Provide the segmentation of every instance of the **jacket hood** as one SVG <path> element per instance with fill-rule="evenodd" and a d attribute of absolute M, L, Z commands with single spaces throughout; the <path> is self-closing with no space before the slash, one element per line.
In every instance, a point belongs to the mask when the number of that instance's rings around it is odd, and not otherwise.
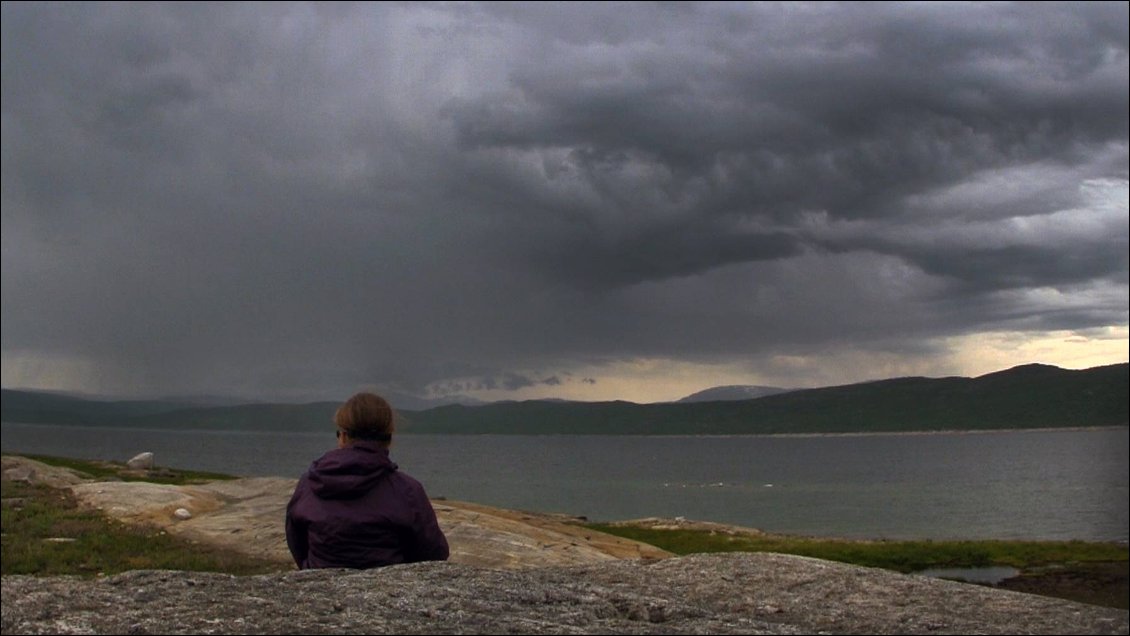
<path fill-rule="evenodd" d="M 314 462 L 308 472 L 308 480 L 314 495 L 324 499 L 346 499 L 358 497 L 369 491 L 377 482 L 398 469 L 397 465 L 389 459 L 388 450 L 375 443 L 359 442 L 345 448 L 332 450 Z"/>

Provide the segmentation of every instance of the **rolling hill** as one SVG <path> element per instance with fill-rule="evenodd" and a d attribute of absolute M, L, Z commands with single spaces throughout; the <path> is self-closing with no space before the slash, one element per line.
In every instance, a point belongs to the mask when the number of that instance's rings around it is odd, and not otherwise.
<path fill-rule="evenodd" d="M 1077 371 L 1042 365 L 1028 365 L 976 378 L 904 378 L 827 388 L 792 391 L 751 400 L 661 404 L 520 402 L 473 407 L 448 406 L 408 415 L 403 431 L 436 433 L 635 434 L 770 434 L 972 430 L 1126 425 L 1128 418 L 1128 365 L 1122 364 Z"/>
<path fill-rule="evenodd" d="M 399 427 L 401 433 L 457 434 L 763 434 L 883 432 L 1113 426 L 1127 426 L 1130 381 L 1129 366 L 1125 363 L 1075 371 L 1046 365 L 1027 365 L 975 378 L 900 378 L 859 384 L 785 392 L 747 400 L 661 403 L 536 401 L 504 402 L 475 406 L 451 405 L 419 411 L 401 411 Z M 174 402 L 147 401 L 103 402 L 32 392 L 4 390 L 2 400 L 3 421 L 154 428 L 304 431 L 322 431 L 328 427 L 337 403 L 265 404 L 219 407 L 190 407 Z"/>
<path fill-rule="evenodd" d="M 746 400 L 754 399 L 787 392 L 793 389 L 752 385 L 728 385 L 714 387 L 686 396 L 676 401 L 681 403 L 696 402 Z"/>

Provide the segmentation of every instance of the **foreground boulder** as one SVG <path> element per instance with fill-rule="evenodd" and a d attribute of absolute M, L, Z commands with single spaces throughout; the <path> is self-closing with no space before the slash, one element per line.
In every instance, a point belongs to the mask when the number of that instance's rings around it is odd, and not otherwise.
<path fill-rule="evenodd" d="M 136 470 L 149 470 L 154 468 L 154 453 L 150 452 L 143 452 L 136 455 L 126 462 L 128 468 Z"/>
<path fill-rule="evenodd" d="M 618 560 L 579 566 L 500 570 L 450 563 L 423 563 L 365 571 L 321 570 L 248 577 L 168 571 L 137 571 L 95 580 L 64 577 L 4 576 L 2 586 L 2 633 L 115 633 L 119 634 L 228 633 L 509 633 L 532 634 L 595 633 L 730 633 L 755 634 L 838 633 L 899 634 L 923 633 L 980 634 L 1127 634 L 1127 611 L 799 557 L 774 554 L 695 555 L 652 562 Z"/>

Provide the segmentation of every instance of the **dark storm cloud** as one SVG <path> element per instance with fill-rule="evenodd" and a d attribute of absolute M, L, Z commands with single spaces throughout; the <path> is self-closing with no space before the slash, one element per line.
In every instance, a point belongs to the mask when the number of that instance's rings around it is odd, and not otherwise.
<path fill-rule="evenodd" d="M 555 163 L 547 178 L 566 173 L 597 196 L 590 210 L 599 226 L 618 216 L 637 228 L 636 210 L 649 221 L 609 246 L 597 239 L 586 252 L 582 236 L 568 246 L 585 262 L 612 248 L 634 253 L 657 226 L 671 238 L 643 248 L 683 257 L 688 267 L 652 266 L 652 276 L 692 273 L 730 262 L 734 250 L 718 249 L 713 261 L 702 261 L 683 238 L 687 231 L 731 243 L 736 219 L 793 227 L 803 211 L 818 210 L 837 218 L 896 217 L 905 212 L 909 197 L 991 171 L 1035 162 L 1073 165 L 1095 161 L 1107 145 L 1127 138 L 1127 94 L 1118 74 L 1125 68 L 1126 32 L 1117 26 L 1123 7 L 1086 7 L 1076 14 L 1066 7 L 896 7 L 890 15 L 875 7 L 850 6 L 825 16 L 755 7 L 740 19 L 744 31 L 731 38 L 711 39 L 731 26 L 733 6 L 714 13 L 692 11 L 684 21 L 659 24 L 658 32 L 640 29 L 616 59 L 565 50 L 515 64 L 510 90 L 457 105 L 453 115 L 460 141 L 467 148 L 533 153 Z M 1077 203 L 1077 193 L 1060 190 L 1050 197 L 998 202 L 990 209 L 939 209 L 935 214 L 982 217 L 1041 214 Z M 1124 144 L 1086 176 L 1126 178 Z M 618 275 L 615 266 L 570 271 L 599 285 Z M 791 255 L 790 236 L 765 258 Z M 617 30 L 613 40 L 621 44 L 628 36 Z M 756 260 L 756 250 L 736 259 Z M 661 191 L 661 203 L 647 200 Z"/>
<path fill-rule="evenodd" d="M 570 366 L 640 356 L 679 357 L 700 362 L 808 350 L 843 341 L 913 350 L 921 339 L 1013 326 L 1098 327 L 1127 321 L 1127 8 L 1125 4 L 941 5 L 584 4 L 386 5 L 15 4 L 3 4 L 3 345 L 6 356 L 77 356 L 143 390 L 219 390 L 318 396 L 370 383 L 406 391 L 510 389 L 567 382 Z M 1035 291 L 1049 289 L 1060 295 L 1050 304 Z"/>

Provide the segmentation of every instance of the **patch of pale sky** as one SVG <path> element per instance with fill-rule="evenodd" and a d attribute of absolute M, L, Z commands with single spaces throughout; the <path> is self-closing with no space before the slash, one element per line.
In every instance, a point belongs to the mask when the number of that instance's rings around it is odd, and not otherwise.
<path fill-rule="evenodd" d="M 902 243 L 935 246 L 948 244 L 981 247 L 1000 247 L 1010 245 L 1037 245 L 1067 242 L 1089 241 L 1108 238 L 1116 229 L 1125 231 L 1130 203 L 1130 181 L 1115 179 L 1085 180 L 1077 186 L 1083 205 L 1036 216 L 1013 216 L 970 222 L 964 219 L 953 220 L 943 215 L 936 218 L 915 218 L 913 224 L 883 225 L 872 220 L 834 219 L 824 211 L 808 211 L 801 216 L 801 227 L 813 236 L 823 240 L 845 240 L 879 237 Z M 999 185 L 996 177 L 976 186 L 978 196 L 983 196 L 982 184 L 987 192 L 1014 180 L 1037 182 L 1050 175 L 1038 170 L 1033 174 L 1009 171 L 1001 176 Z M 947 189 L 946 196 L 969 197 L 971 207 L 975 198 L 969 193 L 961 195 Z M 907 207 L 913 209 L 923 204 L 921 200 L 909 202 Z M 959 190 L 968 186 L 962 185 L 954 189 Z"/>
<path fill-rule="evenodd" d="M 22 388 L 52 391 L 75 391 L 99 394 L 110 393 L 120 388 L 121 382 L 114 380 L 105 383 L 107 374 L 95 361 L 73 354 L 50 355 L 40 352 L 30 353 L 5 351 L 2 355 L 2 383 L 5 388 Z"/>
<path fill-rule="evenodd" d="M 586 401 L 626 400 L 639 403 L 672 401 L 711 387 L 730 385 L 757 385 L 787 388 L 814 388 L 909 376 L 943 377 L 950 376 L 974 377 L 1030 363 L 1050 364 L 1068 369 L 1080 369 L 1127 362 L 1130 332 L 1126 325 L 1088 331 L 1018 332 L 988 332 L 942 339 L 934 343 L 942 352 L 932 356 L 846 349 L 806 355 L 777 355 L 759 362 L 714 364 L 655 358 L 613 361 L 605 364 L 580 367 L 570 370 L 573 379 L 552 387 L 540 384 L 515 391 L 500 390 L 471 392 L 472 396 L 486 401 L 552 398 Z M 578 381 L 582 377 L 597 378 L 595 384 Z"/>
<path fill-rule="evenodd" d="M 1056 331 L 1041 333 L 1019 332 L 985 332 L 951 340 L 952 358 L 964 375 L 975 376 L 1023 364 L 1036 363 L 1049 364 L 1069 369 L 1080 369 L 1127 362 L 1130 345 L 1130 330 L 1125 326 L 1112 326 L 1107 328 L 1086 331 Z"/>
<path fill-rule="evenodd" d="M 1130 184 L 1124 180 L 1090 180 L 1081 184 L 1078 189 L 1085 200 L 1085 206 L 1059 211 L 1039 216 L 1016 216 L 1001 220 L 967 224 L 945 230 L 940 240 L 951 240 L 966 245 L 978 245 L 990 247 L 1012 244 L 1040 245 L 1052 242 L 1084 242 L 1108 238 L 1115 230 L 1126 228 L 1128 210 L 1130 206 Z M 932 232 L 929 237 L 918 238 L 938 242 L 939 238 Z"/>
<path fill-rule="evenodd" d="M 1073 184 L 1079 181 L 1078 171 L 1066 170 L 1061 166 L 1039 163 L 1002 167 L 996 167 L 982 172 L 958 183 L 907 197 L 907 209 L 929 215 L 945 209 L 983 209 L 992 207 L 1046 188 L 1051 182 Z"/>

